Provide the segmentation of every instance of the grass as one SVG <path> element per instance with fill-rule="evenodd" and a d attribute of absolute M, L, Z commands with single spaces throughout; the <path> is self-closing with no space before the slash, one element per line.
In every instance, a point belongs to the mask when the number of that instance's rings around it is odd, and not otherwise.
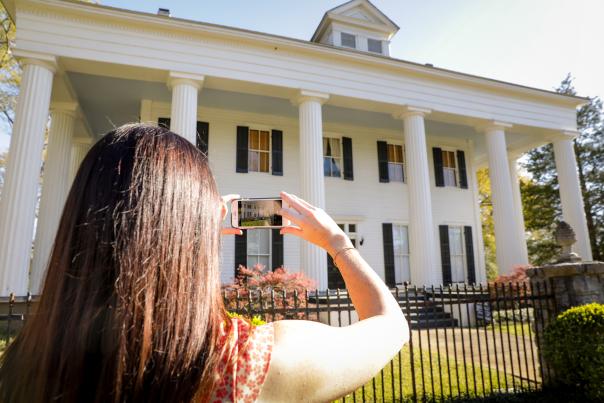
<path fill-rule="evenodd" d="M 506 332 L 516 336 L 523 336 L 527 337 L 534 333 L 534 331 L 531 327 L 531 323 L 515 323 L 517 324 L 511 323 L 500 323 L 502 324 L 490 325 L 486 329 L 497 331 Z"/>
<path fill-rule="evenodd" d="M 429 351 L 423 350 L 421 355 L 416 347 L 413 355 L 415 386 L 415 393 L 418 399 L 434 400 L 449 399 L 459 396 L 476 397 L 488 395 L 494 392 L 504 392 L 512 388 L 512 376 L 507 373 L 507 388 L 505 381 L 506 374 L 487 368 L 483 365 L 482 372 L 478 364 L 473 366 L 471 362 L 455 362 L 455 358 L 441 355 L 439 364 L 439 357 L 435 352 L 430 356 Z M 402 402 L 411 401 L 414 395 L 411 362 L 409 351 L 409 346 L 405 346 L 397 356 L 373 379 L 361 388 L 337 402 L 369 401 L 374 402 Z M 518 379 L 514 379 L 516 389 L 527 388 L 526 384 L 522 385 Z M 398 375 L 402 372 L 403 376 Z"/>

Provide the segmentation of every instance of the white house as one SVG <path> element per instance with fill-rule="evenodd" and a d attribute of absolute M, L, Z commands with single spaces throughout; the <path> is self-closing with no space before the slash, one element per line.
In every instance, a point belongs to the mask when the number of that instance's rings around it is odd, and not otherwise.
<path fill-rule="evenodd" d="M 407 281 L 417 284 L 486 281 L 475 170 L 488 165 L 491 178 L 498 266 L 503 273 L 528 262 L 515 160 L 530 149 L 550 142 L 554 143 L 564 218 L 577 232 L 577 251 L 584 259 L 592 259 L 571 141 L 576 134 L 576 108 L 587 100 L 397 59 L 390 55 L 389 42 L 400 28 L 367 0 L 352 0 L 326 12 L 310 41 L 171 17 L 165 9 L 156 15 L 68 0 L 2 0 L 18 26 L 15 53 L 24 65 L 4 190 L 0 202 L 0 288 L 2 295 L 38 292 L 66 193 L 79 161 L 93 142 L 116 125 L 137 120 L 164 124 L 207 151 L 222 194 L 237 193 L 249 197 L 277 196 L 280 190 L 290 191 L 327 210 L 348 233 L 371 266 L 391 285 Z M 260 263 L 304 271 L 317 280 L 320 288 L 342 286 L 324 252 L 288 236 L 283 238 L 268 230 L 256 230 L 243 237 L 225 238 L 222 265 L 224 282 L 231 281 L 236 265 Z M 44 140 L 43 133 L 50 112 L 51 122 L 40 210 L 32 257 L 30 244 L 34 227 L 36 190 Z"/>

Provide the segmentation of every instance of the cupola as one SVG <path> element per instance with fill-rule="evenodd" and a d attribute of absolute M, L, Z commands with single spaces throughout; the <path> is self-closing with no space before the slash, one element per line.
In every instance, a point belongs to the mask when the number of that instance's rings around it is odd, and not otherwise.
<path fill-rule="evenodd" d="M 311 39 L 314 42 L 379 54 L 389 56 L 390 41 L 400 28 L 368 0 L 351 0 L 326 12 Z"/>

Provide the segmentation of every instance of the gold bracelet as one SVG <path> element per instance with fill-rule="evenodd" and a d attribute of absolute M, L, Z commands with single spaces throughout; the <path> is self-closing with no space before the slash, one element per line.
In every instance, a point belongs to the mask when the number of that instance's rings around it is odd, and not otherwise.
<path fill-rule="evenodd" d="M 334 264 L 336 267 L 338 266 L 336 262 L 337 257 L 343 252 L 348 251 L 346 250 L 350 250 L 357 249 L 353 246 L 347 246 L 349 247 L 345 247 L 336 252 L 332 260 L 333 260 Z"/>

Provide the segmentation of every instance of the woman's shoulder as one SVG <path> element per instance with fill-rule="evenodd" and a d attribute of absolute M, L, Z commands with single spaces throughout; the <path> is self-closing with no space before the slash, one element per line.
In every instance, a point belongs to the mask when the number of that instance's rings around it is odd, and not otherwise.
<path fill-rule="evenodd" d="M 254 325 L 249 320 L 238 317 L 228 319 L 222 338 L 226 344 L 222 362 L 219 368 L 221 374 L 211 402 L 235 401 L 240 402 L 255 402 L 265 381 L 269 366 L 274 342 L 274 327 L 272 323 L 261 325 Z"/>

